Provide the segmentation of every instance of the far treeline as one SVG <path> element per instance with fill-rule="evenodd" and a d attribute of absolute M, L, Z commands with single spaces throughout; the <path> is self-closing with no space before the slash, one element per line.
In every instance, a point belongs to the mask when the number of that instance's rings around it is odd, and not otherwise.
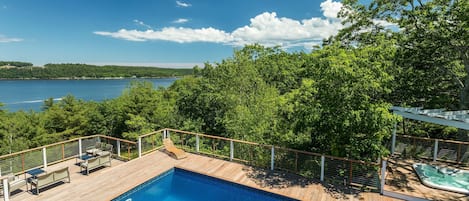
<path fill-rule="evenodd" d="M 402 120 L 388 111 L 392 105 L 407 106 L 419 106 L 427 108 L 469 109 L 469 66 L 467 20 L 469 1 L 448 0 L 424 1 L 411 5 L 405 1 L 375 0 L 369 5 L 360 5 L 358 1 L 344 0 L 345 9 L 341 14 L 351 26 L 340 31 L 338 35 L 330 38 L 320 47 L 308 53 L 300 52 L 289 53 L 279 48 L 268 48 L 257 45 L 250 45 L 235 51 L 233 56 L 214 64 L 205 64 L 204 68 L 195 67 L 192 75 L 178 80 L 168 88 L 154 88 L 150 82 L 134 82 L 117 98 L 100 102 L 78 100 L 72 96 L 65 97 L 56 103 L 52 99 L 45 101 L 42 112 L 27 111 L 11 112 L 0 110 L 0 154 L 21 150 L 84 135 L 101 134 L 134 140 L 140 135 L 165 127 L 218 135 L 226 137 L 369 161 L 377 161 L 379 157 L 389 154 L 388 148 L 393 125 Z M 426 137 L 467 139 L 467 134 L 451 128 L 419 123 L 407 122 L 407 133 Z M 399 29 L 387 29 L 372 22 L 386 20 L 397 25 Z"/>
<path fill-rule="evenodd" d="M 151 67 L 116 66 L 99 66 L 83 64 L 47 64 L 43 67 L 24 66 L 13 68 L 0 68 L 0 79 L 46 79 L 69 78 L 93 78 L 122 77 L 126 78 L 135 77 L 145 77 L 149 78 L 164 77 L 171 77 L 188 75 L 192 73 L 192 69 L 175 69 Z M 11 63 L 3 62 L 11 65 L 12 66 L 16 66 Z M 20 61 L 15 63 L 21 63 Z"/>
<path fill-rule="evenodd" d="M 12 61 L 0 61 L 0 67 L 5 66 L 23 67 L 27 67 L 32 66 L 34 65 L 31 63 L 26 62 Z"/>

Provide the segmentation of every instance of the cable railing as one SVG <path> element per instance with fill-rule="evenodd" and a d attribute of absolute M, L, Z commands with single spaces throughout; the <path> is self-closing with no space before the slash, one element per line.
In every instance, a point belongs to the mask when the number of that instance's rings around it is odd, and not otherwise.
<path fill-rule="evenodd" d="M 334 184 L 348 185 L 373 190 L 381 189 L 381 183 L 384 173 L 382 173 L 382 164 L 348 159 L 292 149 L 222 137 L 166 128 L 146 135 L 140 136 L 141 156 L 162 147 L 161 142 L 163 138 L 170 138 L 176 146 L 189 152 L 210 156 L 254 166 L 266 168 L 273 170 L 279 170 L 291 172 L 306 177 Z M 158 140 L 157 145 L 150 149 L 144 147 L 149 147 L 150 142 L 144 142 L 148 139 Z"/>
<path fill-rule="evenodd" d="M 163 144 L 162 140 L 163 138 L 163 131 L 165 130 L 159 130 L 143 135 L 139 136 L 139 139 L 137 143 L 141 144 L 140 145 L 141 151 L 140 150 L 141 154 L 139 155 L 144 155 L 159 149 L 162 148 Z"/>
<path fill-rule="evenodd" d="M 392 154 L 399 154 L 405 157 L 412 158 L 420 158 L 438 161 L 456 163 L 467 165 L 469 161 L 469 142 L 452 140 L 448 140 L 431 138 L 420 137 L 405 135 L 396 134 L 392 141 L 390 146 Z"/>
<path fill-rule="evenodd" d="M 103 135 L 93 135 L 69 140 L 39 147 L 18 152 L 1 156 L 0 157 L 0 176 L 10 173 L 15 174 L 21 174 L 31 169 L 40 168 L 45 168 L 49 165 L 51 165 L 65 161 L 79 156 L 85 154 L 88 147 L 93 146 L 98 142 L 108 143 L 113 145 L 114 149 L 111 151 L 114 157 L 126 160 L 130 160 L 137 157 L 138 155 L 136 148 L 137 143 L 135 142 Z"/>
<path fill-rule="evenodd" d="M 276 170 L 286 171 L 323 182 L 335 184 L 354 186 L 373 190 L 382 189 L 384 176 L 385 161 L 381 164 L 331 156 L 270 145 L 204 134 L 167 128 L 139 136 L 137 142 L 101 135 L 86 136 L 6 155 L 0 157 L 0 176 L 8 173 L 21 174 L 31 169 L 41 168 L 86 154 L 86 149 L 93 146 L 98 142 L 113 145 L 112 156 L 121 160 L 132 160 L 162 148 L 164 138 L 170 138 L 176 146 L 188 152 L 209 156 L 253 166 Z"/>

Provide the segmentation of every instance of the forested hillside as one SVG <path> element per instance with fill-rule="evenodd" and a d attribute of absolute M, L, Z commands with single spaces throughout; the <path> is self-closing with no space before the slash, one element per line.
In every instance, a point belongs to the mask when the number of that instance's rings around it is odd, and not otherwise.
<path fill-rule="evenodd" d="M 12 61 L 0 61 L 0 67 L 5 66 L 23 67 L 33 66 L 33 64 L 28 62 L 24 62 Z"/>
<path fill-rule="evenodd" d="M 150 67 L 140 67 L 118 66 L 98 66 L 82 64 L 47 64 L 43 67 L 35 67 L 31 66 L 27 67 L 9 68 L 0 69 L 0 79 L 41 79 L 74 78 L 99 78 L 120 77 L 124 77 L 128 78 L 133 77 L 170 77 L 187 75 L 192 73 L 192 69 L 174 69 Z"/>
<path fill-rule="evenodd" d="M 373 1 L 369 7 L 361 5 L 355 1 L 343 1 L 347 9 L 342 14 L 352 26 L 343 30 L 337 35 L 324 42 L 323 46 L 310 52 L 287 52 L 279 48 L 268 48 L 257 45 L 250 45 L 235 51 L 231 57 L 215 64 L 205 64 L 204 68 L 194 67 L 192 75 L 178 80 L 167 89 L 161 88 L 155 89 L 149 82 L 134 82 L 118 98 L 101 102 L 86 102 L 69 96 L 56 103 L 51 100 L 45 101 L 42 112 L 0 112 L 0 153 L 6 153 L 10 147 L 15 151 L 84 135 L 90 135 L 98 133 L 135 140 L 137 136 L 160 128 L 169 127 L 282 146 L 339 156 L 372 161 L 389 153 L 384 144 L 390 137 L 392 127 L 399 119 L 388 110 L 392 105 L 419 106 L 430 108 L 468 109 L 469 79 L 469 61 L 467 51 L 467 22 L 464 17 L 469 13 L 468 1 L 430 1 L 411 7 L 402 1 Z M 435 127 L 416 133 L 429 137 L 455 137 L 454 130 L 442 132 L 446 128 Z M 388 30 L 372 23 L 377 19 L 388 20 L 402 29 Z M 80 72 L 76 71 L 74 76 L 94 76 L 89 72 Z"/>

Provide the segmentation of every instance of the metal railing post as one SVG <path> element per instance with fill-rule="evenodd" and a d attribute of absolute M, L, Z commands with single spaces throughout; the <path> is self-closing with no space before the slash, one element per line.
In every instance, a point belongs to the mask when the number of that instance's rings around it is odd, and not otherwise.
<path fill-rule="evenodd" d="M 120 145 L 120 141 L 118 140 L 116 141 L 117 145 L 116 143 L 117 149 L 117 154 L 120 158 L 121 155 L 121 152 L 120 147 L 121 149 Z"/>
<path fill-rule="evenodd" d="M 82 154 L 82 141 L 81 137 L 78 141 L 79 152 L 78 155 L 79 156 L 83 155 Z"/>
<path fill-rule="evenodd" d="M 274 146 L 272 146 L 271 151 L 271 170 L 274 170 L 274 164 L 275 152 L 274 148 L 275 150 Z"/>
<path fill-rule="evenodd" d="M 3 193 L 4 201 L 9 201 L 9 191 L 8 187 L 9 189 L 8 179 L 6 178 L 5 177 L 2 181 L 3 189 Z"/>
<path fill-rule="evenodd" d="M 233 140 L 230 140 L 230 161 L 234 160 L 233 159 L 234 153 L 234 145 Z"/>
<path fill-rule="evenodd" d="M 433 159 L 434 163 L 437 159 L 438 149 L 438 139 L 435 139 L 434 148 Z"/>
<path fill-rule="evenodd" d="M 140 136 L 138 139 L 138 157 L 141 158 L 142 154 L 142 147 L 141 144 L 142 146 L 141 140 L 142 140 Z"/>
<path fill-rule="evenodd" d="M 47 158 L 46 149 L 44 146 L 42 149 L 43 161 L 43 165 L 44 169 L 47 168 Z"/>
<path fill-rule="evenodd" d="M 384 193 L 385 178 L 386 170 L 387 161 L 386 160 L 382 160 L 381 175 L 380 191 L 381 195 Z"/>
<path fill-rule="evenodd" d="M 196 151 L 198 154 L 200 150 L 199 139 L 199 135 L 196 135 Z"/>
<path fill-rule="evenodd" d="M 324 177 L 325 165 L 325 156 L 323 155 L 321 155 L 321 168 L 320 181 L 324 181 Z"/>
<path fill-rule="evenodd" d="M 396 138 L 397 127 L 397 123 L 395 123 L 392 131 L 392 139 L 391 150 L 391 154 L 394 154 L 395 150 Z"/>

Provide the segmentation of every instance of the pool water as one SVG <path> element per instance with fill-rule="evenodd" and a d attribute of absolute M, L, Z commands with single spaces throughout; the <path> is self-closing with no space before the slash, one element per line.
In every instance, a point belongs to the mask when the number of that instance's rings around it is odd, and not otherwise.
<path fill-rule="evenodd" d="M 414 168 L 421 181 L 426 185 L 431 187 L 438 188 L 445 190 L 457 192 L 467 194 L 469 193 L 469 171 L 459 170 L 459 169 L 443 167 L 425 164 L 421 163 L 418 163 L 413 165 Z"/>
<path fill-rule="evenodd" d="M 297 200 L 286 197 L 264 191 L 233 183 L 181 169 L 177 168 L 174 168 L 144 183 L 112 200 L 115 201 L 145 201 L 149 200 L 170 201 L 295 201 Z"/>

